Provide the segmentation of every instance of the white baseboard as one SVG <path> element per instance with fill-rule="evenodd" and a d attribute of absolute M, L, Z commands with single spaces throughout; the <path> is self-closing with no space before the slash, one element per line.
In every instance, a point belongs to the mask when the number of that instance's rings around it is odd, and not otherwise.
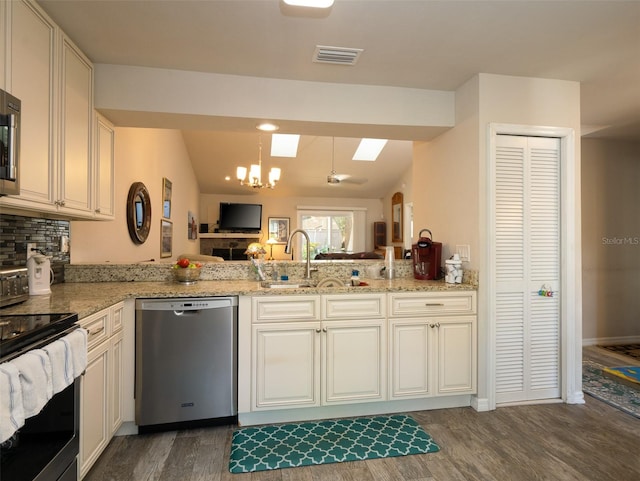
<path fill-rule="evenodd" d="M 472 396 L 471 401 L 471 407 L 472 407 L 478 412 L 486 412 L 490 410 L 489 407 L 489 402 L 487 398 L 479 398 L 476 396 Z"/>
<path fill-rule="evenodd" d="M 138 426 L 133 422 L 123 422 L 119 429 L 117 431 L 114 435 L 114 436 L 137 435 L 138 433 Z"/>
<path fill-rule="evenodd" d="M 568 395 L 566 402 L 568 404 L 585 404 L 585 402 L 584 395 L 582 391 L 578 391 Z"/>
<path fill-rule="evenodd" d="M 622 337 L 614 337 L 592 338 L 587 339 L 583 338 L 582 343 L 583 346 L 604 345 L 629 344 L 633 344 L 640 343 L 640 336 L 626 336 Z"/>

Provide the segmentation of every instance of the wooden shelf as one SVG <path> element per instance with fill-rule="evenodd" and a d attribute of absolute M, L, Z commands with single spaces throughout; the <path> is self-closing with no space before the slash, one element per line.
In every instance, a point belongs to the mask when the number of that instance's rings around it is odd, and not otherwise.
<path fill-rule="evenodd" d="M 208 239 L 219 238 L 260 238 L 262 234 L 260 233 L 249 234 L 245 233 L 199 233 L 200 238 Z"/>

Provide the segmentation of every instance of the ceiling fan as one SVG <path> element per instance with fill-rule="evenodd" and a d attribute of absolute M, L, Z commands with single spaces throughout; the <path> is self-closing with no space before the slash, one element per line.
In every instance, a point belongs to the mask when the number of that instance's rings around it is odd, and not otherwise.
<path fill-rule="evenodd" d="M 367 178 L 354 177 L 348 174 L 340 174 L 336 173 L 334 162 L 335 162 L 335 137 L 332 137 L 332 165 L 330 174 L 327 177 L 327 183 L 331 185 L 338 185 L 342 183 L 359 184 L 363 184 L 367 182 Z"/>

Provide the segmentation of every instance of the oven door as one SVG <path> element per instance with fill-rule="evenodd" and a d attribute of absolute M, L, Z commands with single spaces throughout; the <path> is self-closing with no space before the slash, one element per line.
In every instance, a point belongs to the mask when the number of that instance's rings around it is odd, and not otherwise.
<path fill-rule="evenodd" d="M 46 481 L 76 479 L 77 475 L 75 469 L 79 446 L 79 386 L 80 378 L 76 378 L 73 384 L 57 394 L 50 400 L 39 414 L 27 419 L 24 426 L 17 431 L 12 438 L 3 443 L 0 449 L 0 479 L 16 481 Z"/>

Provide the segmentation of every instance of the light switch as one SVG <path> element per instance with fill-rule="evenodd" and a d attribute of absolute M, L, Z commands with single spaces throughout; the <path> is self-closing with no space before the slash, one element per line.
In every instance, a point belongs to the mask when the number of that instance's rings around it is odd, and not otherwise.
<path fill-rule="evenodd" d="M 470 246 L 468 245 L 456 245 L 456 253 L 459 255 L 460 259 L 464 262 L 470 262 Z"/>

